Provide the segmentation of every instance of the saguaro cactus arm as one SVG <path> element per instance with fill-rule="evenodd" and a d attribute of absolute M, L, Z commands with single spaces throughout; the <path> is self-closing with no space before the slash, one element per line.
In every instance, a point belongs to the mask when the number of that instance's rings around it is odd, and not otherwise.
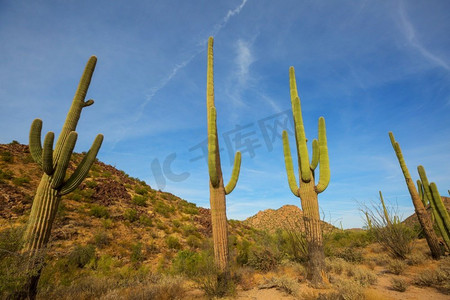
<path fill-rule="evenodd" d="M 323 192 L 327 187 L 329 183 L 330 179 L 330 175 L 329 158 L 328 153 L 326 133 L 325 120 L 322 116 L 319 119 L 319 151 L 320 155 L 319 160 L 320 171 L 319 182 L 315 188 L 316 192 L 319 193 Z"/>
<path fill-rule="evenodd" d="M 299 188 L 297 184 L 293 167 L 293 163 L 291 154 L 290 149 L 287 131 L 283 131 L 282 135 L 283 143 L 283 147 L 284 153 L 285 163 L 288 179 L 288 181 L 290 189 L 295 196 L 299 197 Z"/>
<path fill-rule="evenodd" d="M 30 130 L 29 139 L 29 145 L 30 153 L 34 161 L 40 166 L 42 166 L 42 151 L 41 138 L 42 124 L 42 120 L 40 119 L 35 119 L 32 123 Z"/>
<path fill-rule="evenodd" d="M 383 212 L 387 225 L 392 225 L 392 223 L 390 219 L 388 211 L 385 205 L 384 199 L 383 198 L 382 193 L 383 192 L 379 191 L 380 200 L 382 205 L 383 211 Z"/>
<path fill-rule="evenodd" d="M 214 106 L 209 108 L 208 127 L 208 165 L 210 180 L 213 187 L 217 187 L 219 183 L 219 179 L 217 167 L 217 154 L 218 150 L 216 122 L 216 110 Z"/>
<path fill-rule="evenodd" d="M 312 143 L 312 152 L 313 154 L 310 166 L 311 170 L 315 170 L 319 162 L 320 153 L 318 140 L 316 139 L 314 139 Z"/>
<path fill-rule="evenodd" d="M 97 155 L 102 143 L 103 139 L 103 135 L 99 134 L 94 141 L 89 151 L 83 158 L 81 162 L 78 166 L 74 172 L 61 188 L 60 195 L 65 195 L 71 192 L 76 189 L 79 185 L 87 176 L 92 165 L 95 161 Z"/>
<path fill-rule="evenodd" d="M 235 155 L 235 158 L 233 168 L 232 175 L 229 182 L 225 187 L 225 194 L 227 195 L 233 191 L 237 183 L 239 177 L 241 161 L 241 154 L 238 150 Z"/>
<path fill-rule="evenodd" d="M 66 140 L 62 149 L 60 158 L 56 166 L 55 172 L 53 176 L 52 185 L 52 189 L 59 189 L 63 183 L 68 165 L 77 139 L 77 133 L 74 131 L 72 131 Z"/>
<path fill-rule="evenodd" d="M 42 153 L 42 168 L 44 172 L 48 175 L 52 175 L 54 171 L 53 164 L 53 153 L 54 133 L 52 132 L 48 132 L 45 137 L 44 141 L 44 145 Z"/>
<path fill-rule="evenodd" d="M 296 141 L 298 152 L 298 157 L 300 173 L 301 178 L 305 182 L 309 182 L 311 179 L 310 165 L 308 151 L 306 143 L 307 141 L 305 133 L 302 115 L 301 110 L 301 106 L 300 99 L 298 95 L 295 75 L 295 71 L 293 67 L 290 67 L 289 71 L 290 81 L 290 89 L 291 101 L 293 113 L 295 129 Z"/>

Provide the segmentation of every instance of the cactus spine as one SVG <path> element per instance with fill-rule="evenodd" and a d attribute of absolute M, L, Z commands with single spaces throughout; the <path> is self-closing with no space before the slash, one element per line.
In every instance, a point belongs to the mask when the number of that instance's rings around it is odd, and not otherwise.
<path fill-rule="evenodd" d="M 83 181 L 95 159 L 103 140 L 103 135 L 97 135 L 89 151 L 84 157 L 72 175 L 66 180 L 66 173 L 77 138 L 76 127 L 83 108 L 94 104 L 93 100 L 84 101 L 96 64 L 97 58 L 92 55 L 86 66 L 65 121 L 54 150 L 53 151 L 54 132 L 47 132 L 42 148 L 41 141 L 42 120 L 38 119 L 34 120 L 31 126 L 29 140 L 30 152 L 34 160 L 42 169 L 44 173 L 42 177 L 35 196 L 24 237 L 24 252 L 33 257 L 47 245 L 60 200 L 62 195 L 72 192 Z M 28 287 L 31 298 L 40 275 L 33 279 Z"/>
<path fill-rule="evenodd" d="M 318 201 L 318 194 L 324 191 L 329 183 L 330 175 L 329 161 L 326 134 L 325 121 L 323 117 L 319 117 L 319 136 L 318 140 L 313 140 L 312 145 L 313 152 L 311 164 L 308 155 L 307 142 L 302 117 L 300 101 L 297 90 L 294 67 L 291 67 L 289 71 L 290 79 L 290 92 L 295 128 L 295 134 L 299 167 L 299 179 L 300 185 L 298 187 L 294 172 L 287 131 L 282 132 L 285 163 L 289 186 L 293 194 L 301 199 L 306 234 L 306 238 L 308 246 L 309 264 L 307 278 L 315 285 L 323 283 L 324 261 L 323 239 L 320 220 Z M 320 171 L 319 182 L 315 186 L 315 168 L 320 164 Z"/>
<path fill-rule="evenodd" d="M 208 43 L 207 80 L 207 113 L 208 135 L 208 162 L 209 176 L 211 216 L 214 247 L 215 262 L 218 269 L 222 275 L 228 275 L 228 238 L 226 208 L 226 201 L 225 196 L 233 191 L 236 185 L 239 176 L 241 160 L 241 152 L 236 152 L 232 175 L 229 183 L 225 187 L 224 184 L 221 167 L 217 130 L 216 117 L 217 117 L 216 110 L 214 103 L 214 89 L 213 66 L 213 38 L 210 37 Z"/>
<path fill-rule="evenodd" d="M 435 259 L 439 259 L 441 255 L 441 251 L 436 233 L 434 232 L 431 219 L 429 214 L 428 214 L 411 177 L 409 171 L 407 167 L 400 147 L 398 143 L 395 139 L 392 132 L 389 132 L 390 140 L 395 152 L 397 157 L 405 179 L 407 187 L 411 196 L 412 201 L 414 206 L 417 217 L 421 225 L 433 258 Z"/>
<path fill-rule="evenodd" d="M 429 183 L 425 170 L 423 166 L 418 166 L 418 170 L 421 181 L 421 185 L 423 190 L 424 198 L 426 197 L 429 201 L 434 219 L 443 239 L 446 246 L 449 251 L 450 249 L 450 219 L 449 214 L 446 208 L 438 191 L 437 187 L 435 183 Z"/>

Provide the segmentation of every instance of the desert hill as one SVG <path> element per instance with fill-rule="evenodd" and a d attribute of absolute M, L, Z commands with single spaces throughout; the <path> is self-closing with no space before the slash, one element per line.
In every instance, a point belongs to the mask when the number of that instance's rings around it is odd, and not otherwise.
<path fill-rule="evenodd" d="M 139 249 L 139 260 L 152 266 L 162 268 L 181 249 L 198 249 L 208 242 L 212 234 L 209 209 L 198 207 L 170 193 L 154 190 L 144 182 L 97 160 L 92 167 L 88 176 L 76 190 L 62 198 L 57 217 L 53 225 L 49 256 L 63 257 L 72 252 L 76 247 L 95 246 L 97 257 L 107 256 L 124 264 L 130 263 L 134 260 L 133 253 Z M 42 171 L 32 159 L 27 146 L 15 142 L 5 145 L 0 145 L 0 229 L 15 226 L 24 227 L 30 211 L 34 193 L 42 175 Z M 252 229 L 238 221 L 230 221 L 230 234 L 244 235 Z M 82 154 L 73 154 L 68 173 L 73 172 L 77 163 L 82 159 Z"/>
<path fill-rule="evenodd" d="M 279 229 L 298 229 L 303 231 L 304 226 L 302 218 L 303 214 L 302 210 L 298 207 L 294 205 L 285 205 L 280 208 L 275 210 L 273 209 L 267 209 L 259 212 L 253 216 L 246 219 L 243 223 L 253 228 L 260 230 L 264 230 L 272 233 Z M 324 232 L 328 232 L 335 228 L 334 226 L 322 221 L 322 227 Z"/>

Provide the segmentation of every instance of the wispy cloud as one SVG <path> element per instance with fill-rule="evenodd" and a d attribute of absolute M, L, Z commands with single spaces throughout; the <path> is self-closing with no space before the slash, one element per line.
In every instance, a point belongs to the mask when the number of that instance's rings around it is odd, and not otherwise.
<path fill-rule="evenodd" d="M 401 24 L 405 32 L 406 38 L 411 46 L 419 51 L 420 54 L 430 61 L 443 68 L 450 71 L 450 65 L 444 60 L 438 56 L 434 54 L 423 45 L 417 37 L 414 27 L 409 18 L 405 9 L 403 0 L 399 4 L 399 11 Z"/>
<path fill-rule="evenodd" d="M 204 51 L 205 46 L 207 39 L 203 39 L 196 44 L 196 49 L 192 55 L 185 60 L 178 64 L 173 67 L 171 72 L 165 77 L 156 85 L 152 87 L 139 107 L 138 112 L 132 121 L 133 124 L 137 123 L 142 117 L 144 112 L 145 107 L 149 104 L 156 94 L 161 90 L 176 76 L 179 71 L 183 69 L 198 55 Z M 213 31 L 211 35 L 214 36 L 218 34 L 222 28 L 224 28 L 232 17 L 239 14 L 247 2 L 249 0 L 243 0 L 239 6 L 232 10 L 229 10 L 220 23 L 216 24 Z M 111 148 L 114 148 L 117 143 L 121 141 L 128 131 L 132 126 L 131 125 L 126 129 L 124 129 Z"/>
<path fill-rule="evenodd" d="M 237 41 L 237 54 L 236 61 L 238 72 L 237 70 L 237 75 L 239 82 L 240 85 L 245 85 L 248 79 L 249 73 L 249 68 L 252 63 L 253 63 L 254 59 L 250 48 L 250 44 L 247 42 L 240 39 L 240 40 Z"/>

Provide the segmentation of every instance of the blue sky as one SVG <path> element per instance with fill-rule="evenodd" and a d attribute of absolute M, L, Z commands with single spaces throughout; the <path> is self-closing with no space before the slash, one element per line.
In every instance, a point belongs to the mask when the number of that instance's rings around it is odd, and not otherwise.
<path fill-rule="evenodd" d="M 393 131 L 402 148 L 411 173 L 417 179 L 416 165 L 423 164 L 430 180 L 436 182 L 443 196 L 450 187 L 450 38 L 449 1 L 269 1 L 261 0 L 203 1 L 14 1 L 0 1 L 0 143 L 8 143 L 15 139 L 27 145 L 29 127 L 34 117 L 44 119 L 44 131 L 60 131 L 83 68 L 90 55 L 98 56 L 98 63 L 88 95 L 96 103 L 84 110 L 78 127 L 79 137 L 75 151 L 86 151 L 98 132 L 106 136 L 98 158 L 149 183 L 153 188 L 165 190 L 204 207 L 209 207 L 208 172 L 201 148 L 206 137 L 206 57 L 207 37 L 215 37 L 215 87 L 222 160 L 225 181 L 229 180 L 232 164 L 230 158 L 237 149 L 242 151 L 241 175 L 236 188 L 227 198 L 228 218 L 243 219 L 263 209 L 280 207 L 285 204 L 301 205 L 299 199 L 291 194 L 286 178 L 281 138 L 268 130 L 278 124 L 276 132 L 289 124 L 290 107 L 288 69 L 295 66 L 307 137 L 311 140 L 317 136 L 318 117 L 325 116 L 331 167 L 331 184 L 318 198 L 325 220 L 348 228 L 362 226 L 363 222 L 358 209 L 363 204 L 378 200 L 378 191 L 406 217 L 413 209 L 403 177 L 388 137 L 388 131 Z"/>

